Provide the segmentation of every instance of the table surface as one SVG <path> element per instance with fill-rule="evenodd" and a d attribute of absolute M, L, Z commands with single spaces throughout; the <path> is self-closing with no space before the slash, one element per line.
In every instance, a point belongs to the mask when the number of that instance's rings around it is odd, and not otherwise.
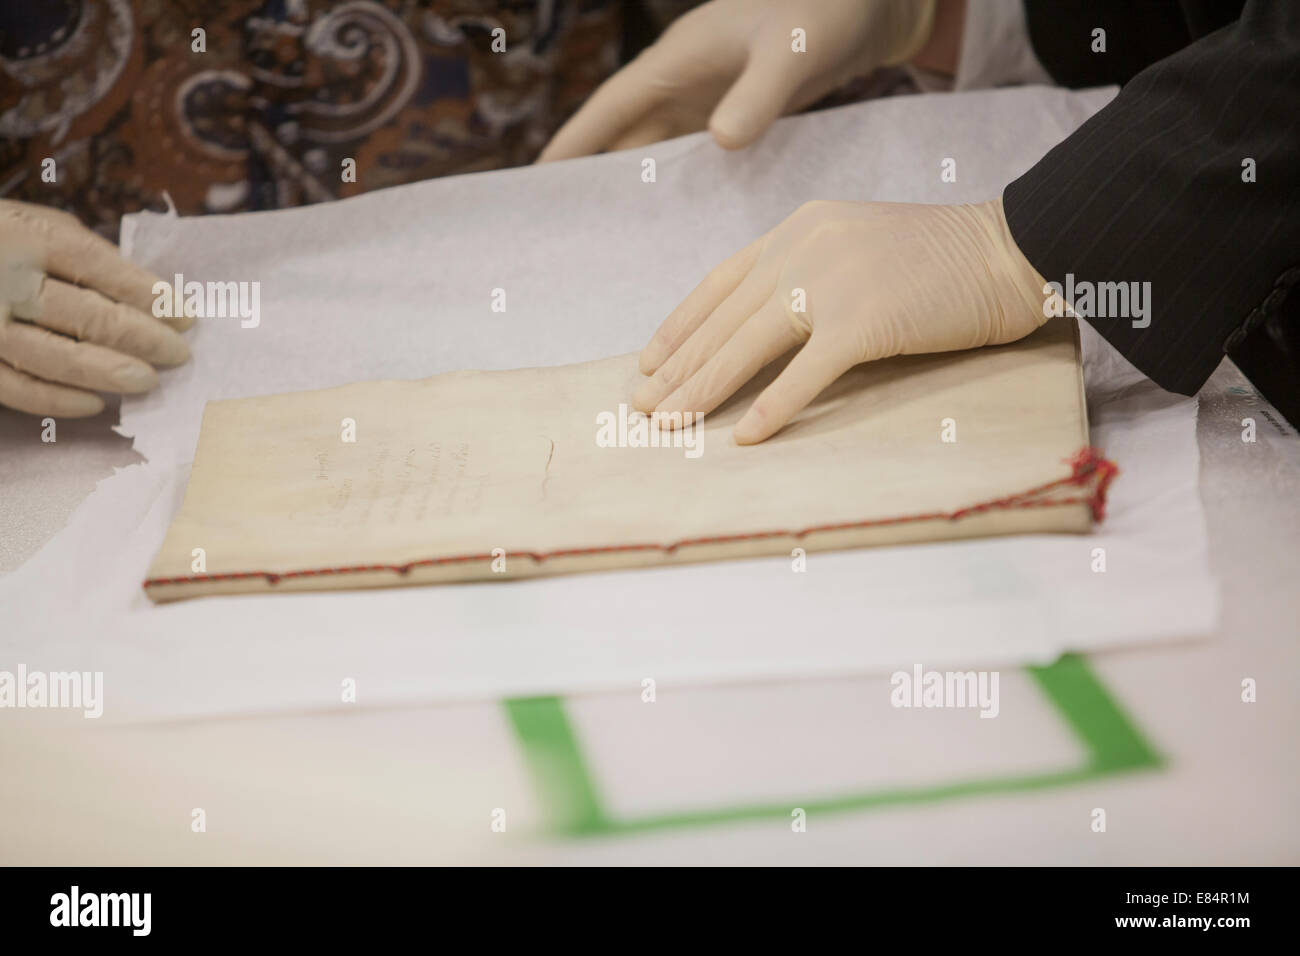
<path fill-rule="evenodd" d="M 174 722 L 131 727 L 0 722 L 0 764 L 26 770 L 0 797 L 0 863 L 429 863 L 433 862 L 1247 864 L 1300 862 L 1299 696 L 1300 622 L 1300 440 L 1226 360 L 1199 396 L 1201 480 L 1213 568 L 1223 587 L 1219 632 L 1177 644 L 1096 655 L 1063 669 L 1072 687 L 1099 687 L 1147 744 L 1139 756 L 1094 757 L 1088 771 L 916 790 L 909 797 L 879 786 L 857 796 L 809 801 L 807 831 L 795 834 L 780 794 L 798 794 L 800 777 L 843 793 L 871 728 L 847 726 L 845 707 L 866 693 L 882 695 L 886 677 L 706 688 L 664 697 L 658 713 L 677 729 L 647 736 L 628 700 L 610 695 L 450 706 L 365 708 L 302 715 Z M 117 408 L 90 420 L 60 422 L 56 444 L 39 442 L 39 421 L 0 408 L 0 573 L 14 569 L 58 531 L 99 480 L 140 460 L 129 439 L 113 433 Z M 959 762 L 960 733 L 939 730 L 925 752 L 903 755 L 913 775 L 926 776 L 926 765 Z M 612 819 L 610 803 L 642 810 L 634 826 Z M 1241 440 L 1245 417 L 1256 418 L 1257 442 Z M 1257 701 L 1242 701 L 1242 682 L 1256 681 Z M 194 831 L 195 808 L 203 809 L 206 832 Z M 1104 833 L 1091 826 L 1099 808 L 1107 815 Z"/>

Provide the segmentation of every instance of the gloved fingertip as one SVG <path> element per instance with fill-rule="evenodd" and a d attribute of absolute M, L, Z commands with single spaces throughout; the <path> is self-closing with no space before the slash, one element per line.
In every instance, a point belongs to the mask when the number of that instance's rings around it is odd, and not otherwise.
<path fill-rule="evenodd" d="M 733 430 L 733 439 L 739 445 L 749 445 L 758 443 L 769 437 L 764 432 L 764 426 L 759 416 L 752 409 L 744 414 Z"/>
<path fill-rule="evenodd" d="M 557 133 L 543 148 L 534 162 L 536 164 L 544 164 L 590 155 L 600 150 L 593 150 L 589 145 L 573 142 L 570 138 Z"/>
<path fill-rule="evenodd" d="M 170 367 L 179 365 L 189 360 L 191 353 L 186 341 L 177 334 L 167 335 L 163 345 L 157 351 L 153 359 L 154 364 L 164 367 Z"/>
<path fill-rule="evenodd" d="M 130 394 L 148 391 L 157 386 L 158 378 L 156 371 L 147 363 L 140 361 L 131 361 L 120 366 L 112 372 L 110 378 L 115 388 L 124 394 Z"/>
<path fill-rule="evenodd" d="M 639 411 L 649 414 L 655 410 L 658 403 L 658 389 L 653 381 L 648 380 L 641 383 L 634 392 L 632 398 L 632 406 Z"/>
<path fill-rule="evenodd" d="M 734 124 L 714 119 L 710 123 L 709 130 L 716 144 L 725 150 L 738 150 L 748 147 L 757 137 L 756 133 L 746 130 L 738 124 Z"/>
<path fill-rule="evenodd" d="M 60 407 L 56 417 L 75 418 L 82 418 L 93 417 L 103 411 L 105 403 L 102 397 L 92 392 L 79 392 L 62 398 Z"/>

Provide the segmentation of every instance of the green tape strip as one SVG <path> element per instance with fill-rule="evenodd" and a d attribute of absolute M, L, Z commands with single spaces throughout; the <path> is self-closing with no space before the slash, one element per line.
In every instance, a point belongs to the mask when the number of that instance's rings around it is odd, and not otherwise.
<path fill-rule="evenodd" d="M 1101 683 L 1082 656 L 1070 654 L 1048 667 L 1026 668 L 1091 753 L 1090 768 L 1095 772 L 1102 773 L 1161 766 L 1161 758 Z"/>
<path fill-rule="evenodd" d="M 570 833 L 601 832 L 610 825 L 603 812 L 561 699 L 557 697 L 508 698 L 504 703 L 528 764 L 549 829 Z"/>
<path fill-rule="evenodd" d="M 1091 755 L 1083 767 L 1039 774 L 998 776 L 939 785 L 884 790 L 806 801 L 733 806 L 614 820 L 604 810 L 560 697 L 511 698 L 503 702 L 530 769 L 549 832 L 567 836 L 593 836 L 741 822 L 754 819 L 789 818 L 795 805 L 812 814 L 848 812 L 992 794 L 1031 791 L 1082 782 L 1111 773 L 1160 767 L 1161 759 L 1098 680 L 1082 657 L 1068 654 L 1051 666 L 1027 669 Z"/>

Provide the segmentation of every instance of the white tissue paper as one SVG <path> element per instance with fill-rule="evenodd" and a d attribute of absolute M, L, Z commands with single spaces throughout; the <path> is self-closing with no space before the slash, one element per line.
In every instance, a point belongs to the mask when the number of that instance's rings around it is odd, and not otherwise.
<path fill-rule="evenodd" d="M 259 322 L 205 317 L 190 334 L 194 360 L 162 375 L 162 388 L 123 403 L 121 429 L 148 460 L 106 479 L 43 550 L 0 582 L 0 667 L 104 672 L 104 719 L 144 719 L 339 707 L 341 682 L 353 679 L 359 706 L 639 687 L 646 676 L 664 686 L 970 665 L 1001 666 L 1049 662 L 1062 652 L 1206 635 L 1215 624 L 1218 591 L 1209 571 L 1199 496 L 1194 400 L 1164 393 L 1084 327 L 1085 368 L 1094 443 L 1119 465 L 1105 522 L 1090 536 L 1040 535 L 811 555 L 802 574 L 782 558 L 493 584 L 210 598 L 154 607 L 139 586 L 181 500 L 205 401 L 476 368 L 496 369 L 578 362 L 639 349 L 674 305 L 718 262 L 813 198 L 965 203 L 989 198 L 1110 99 L 1114 90 L 1026 89 L 894 98 L 781 120 L 754 149 L 724 153 L 705 134 L 577 161 L 413 184 L 330 204 L 271 213 L 191 218 L 144 214 L 123 221 L 128 254 L 168 278 L 260 283 Z M 940 181 L 945 159 L 956 160 L 957 182 Z M 494 290 L 505 290 L 506 311 L 492 311 Z"/>

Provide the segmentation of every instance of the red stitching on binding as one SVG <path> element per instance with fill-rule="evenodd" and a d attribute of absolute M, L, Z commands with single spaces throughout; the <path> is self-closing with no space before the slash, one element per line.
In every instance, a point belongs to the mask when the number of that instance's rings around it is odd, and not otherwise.
<path fill-rule="evenodd" d="M 975 505 L 949 513 L 937 512 L 809 527 L 798 531 L 770 531 L 686 539 L 670 544 L 633 544 L 564 549 L 547 552 L 507 551 L 511 557 L 527 557 L 538 563 L 554 558 L 621 552 L 656 551 L 671 554 L 684 547 L 780 537 L 802 538 L 813 533 L 891 525 L 926 520 L 955 520 L 996 509 L 1046 507 L 1087 503 L 1096 522 L 1104 521 L 1106 495 L 1112 481 L 1119 473 L 1118 467 L 1095 448 L 1087 447 L 1065 462 L 1072 467 L 1072 475 L 1014 495 Z M 143 585 L 146 589 L 162 585 L 263 578 L 273 585 L 285 579 L 314 576 L 385 571 L 406 575 L 412 568 L 493 560 L 493 554 L 489 553 L 450 556 L 422 559 L 399 565 L 364 565 L 298 570 L 279 573 L 263 571 L 234 572 L 147 579 Z M 1070 485 L 1082 487 L 1090 485 L 1092 489 L 1089 495 L 1057 499 L 1037 500 L 1044 493 Z"/>

